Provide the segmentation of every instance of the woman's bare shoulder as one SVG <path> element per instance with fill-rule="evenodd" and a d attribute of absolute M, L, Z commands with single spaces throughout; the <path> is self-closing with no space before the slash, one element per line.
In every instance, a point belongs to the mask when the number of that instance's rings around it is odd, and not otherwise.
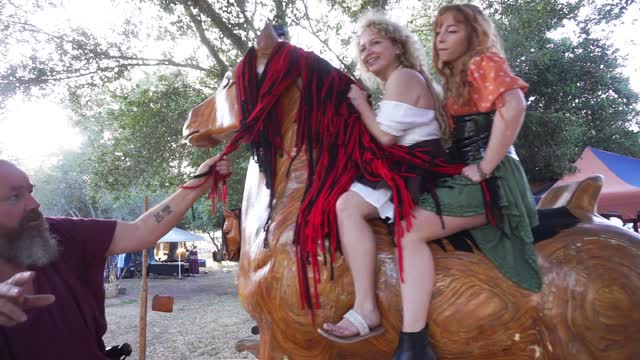
<path fill-rule="evenodd" d="M 385 94 L 384 99 L 402 102 L 415 106 L 421 105 L 421 99 L 425 94 L 428 95 L 426 84 L 426 81 L 418 71 L 408 68 L 402 68 L 395 71 L 392 74 L 385 85 Z"/>
<path fill-rule="evenodd" d="M 410 68 L 403 68 L 405 67 L 395 70 L 388 79 L 388 83 L 392 84 L 397 83 L 409 85 L 421 86 L 425 85 L 426 81 L 420 72 Z"/>

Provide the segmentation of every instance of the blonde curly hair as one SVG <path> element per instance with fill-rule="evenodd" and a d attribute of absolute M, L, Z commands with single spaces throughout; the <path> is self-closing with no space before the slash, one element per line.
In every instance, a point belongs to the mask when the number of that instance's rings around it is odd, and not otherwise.
<path fill-rule="evenodd" d="M 419 40 L 406 27 L 394 22 L 388 18 L 382 13 L 375 11 L 371 11 L 360 18 L 357 28 L 357 34 L 354 39 L 353 46 L 355 50 L 356 60 L 362 80 L 366 86 L 372 89 L 382 88 L 384 84 L 381 80 L 368 70 L 361 60 L 361 50 L 359 41 L 363 33 L 368 30 L 373 31 L 389 39 L 393 45 L 399 46 L 401 50 L 398 59 L 400 66 L 413 69 L 421 74 L 425 80 L 429 91 L 433 96 L 436 107 L 436 118 L 440 125 L 442 139 L 448 139 L 450 134 L 448 121 L 446 121 L 442 110 L 442 93 L 440 88 L 433 80 L 427 71 L 425 51 Z"/>

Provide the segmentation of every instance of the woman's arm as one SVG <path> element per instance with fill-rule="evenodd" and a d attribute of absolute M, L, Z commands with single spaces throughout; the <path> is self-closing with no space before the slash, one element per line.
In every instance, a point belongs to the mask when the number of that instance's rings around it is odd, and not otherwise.
<path fill-rule="evenodd" d="M 358 111 L 367 129 L 376 139 L 380 143 L 384 146 L 389 146 L 395 144 L 397 140 L 397 137 L 382 130 L 379 125 L 376 119 L 376 114 L 367 100 L 367 94 L 356 85 L 352 83 L 348 96 L 354 106 Z"/>
<path fill-rule="evenodd" d="M 501 100 L 504 105 L 497 110 L 493 121 L 490 138 L 483 158 L 479 164 L 467 166 L 463 169 L 462 174 L 474 181 L 478 182 L 482 180 L 481 172 L 487 175 L 492 173 L 505 156 L 508 149 L 515 141 L 523 123 L 526 111 L 526 102 L 523 94 L 520 89 L 512 89 L 505 92 L 500 96 Z"/>
<path fill-rule="evenodd" d="M 404 68 L 394 71 L 388 80 L 385 84 L 383 100 L 395 101 L 418 107 L 431 108 L 434 101 L 427 89 L 425 81 L 419 73 L 411 69 Z M 398 137 L 381 129 L 376 119 L 376 114 L 370 105 L 367 99 L 367 94 L 356 85 L 352 85 L 348 96 L 356 109 L 358 110 L 365 125 L 371 134 L 384 146 L 390 146 L 397 142 Z"/>

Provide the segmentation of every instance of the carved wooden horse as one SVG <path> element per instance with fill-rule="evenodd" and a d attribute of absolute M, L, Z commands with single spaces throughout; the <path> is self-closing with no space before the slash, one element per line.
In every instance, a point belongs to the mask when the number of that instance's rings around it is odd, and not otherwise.
<path fill-rule="evenodd" d="M 611 224 L 595 214 L 596 202 L 603 180 L 595 177 L 569 188 L 552 190 L 542 201 L 542 207 L 566 207 L 580 222 L 535 245 L 544 284 L 541 293 L 531 293 L 516 286 L 501 275 L 487 258 L 477 251 L 458 251 L 446 240 L 442 247 L 431 243 L 437 273 L 436 284 L 429 315 L 431 339 L 441 359 L 631 359 L 640 357 L 640 236 Z M 379 220 L 371 223 L 377 238 L 377 297 L 385 333 L 355 344 L 342 345 L 331 342 L 316 333 L 317 326 L 325 322 L 336 322 L 352 306 L 354 299 L 351 274 L 341 256 L 334 265 L 335 279 L 330 281 L 328 268 L 322 270 L 319 288 L 321 308 L 316 311 L 316 322 L 312 323 L 309 312 L 301 310 L 292 240 L 296 215 L 303 195 L 307 173 L 306 155 L 299 154 L 292 158 L 284 156 L 277 159 L 272 221 L 267 237 L 268 247 L 263 247 L 265 234 L 263 227 L 268 217 L 269 193 L 256 162 L 250 162 L 247 173 L 242 210 L 241 250 L 238 287 L 241 302 L 260 327 L 259 359 L 280 359 L 285 355 L 291 359 L 389 359 L 396 344 L 401 320 L 400 296 L 394 250 L 385 226 Z M 194 108 L 185 126 L 184 132 L 193 146 L 214 146 L 239 125 L 234 76 L 229 75 L 216 95 Z M 279 101 L 283 123 L 283 148 L 290 153 L 295 141 L 296 125 L 294 121 L 299 101 L 301 81 L 290 87 Z M 266 28 L 257 40 L 258 72 L 262 69 L 276 40 L 271 30 Z"/>
<path fill-rule="evenodd" d="M 223 208 L 223 215 L 225 220 L 222 229 L 222 234 L 224 254 L 224 259 L 228 261 L 232 261 L 236 262 L 239 261 L 241 244 L 240 239 L 240 209 L 230 209 Z"/>

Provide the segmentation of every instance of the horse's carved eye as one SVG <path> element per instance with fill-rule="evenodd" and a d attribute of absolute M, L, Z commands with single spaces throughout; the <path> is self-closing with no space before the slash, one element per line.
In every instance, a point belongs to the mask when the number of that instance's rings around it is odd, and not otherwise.
<path fill-rule="evenodd" d="M 225 89 L 229 86 L 230 86 L 232 78 L 232 74 L 229 72 L 227 72 L 222 80 L 221 85 L 220 83 L 220 88 Z"/>
<path fill-rule="evenodd" d="M 230 78 L 225 77 L 222 81 L 221 86 L 220 84 L 221 88 L 226 89 L 230 82 Z"/>

